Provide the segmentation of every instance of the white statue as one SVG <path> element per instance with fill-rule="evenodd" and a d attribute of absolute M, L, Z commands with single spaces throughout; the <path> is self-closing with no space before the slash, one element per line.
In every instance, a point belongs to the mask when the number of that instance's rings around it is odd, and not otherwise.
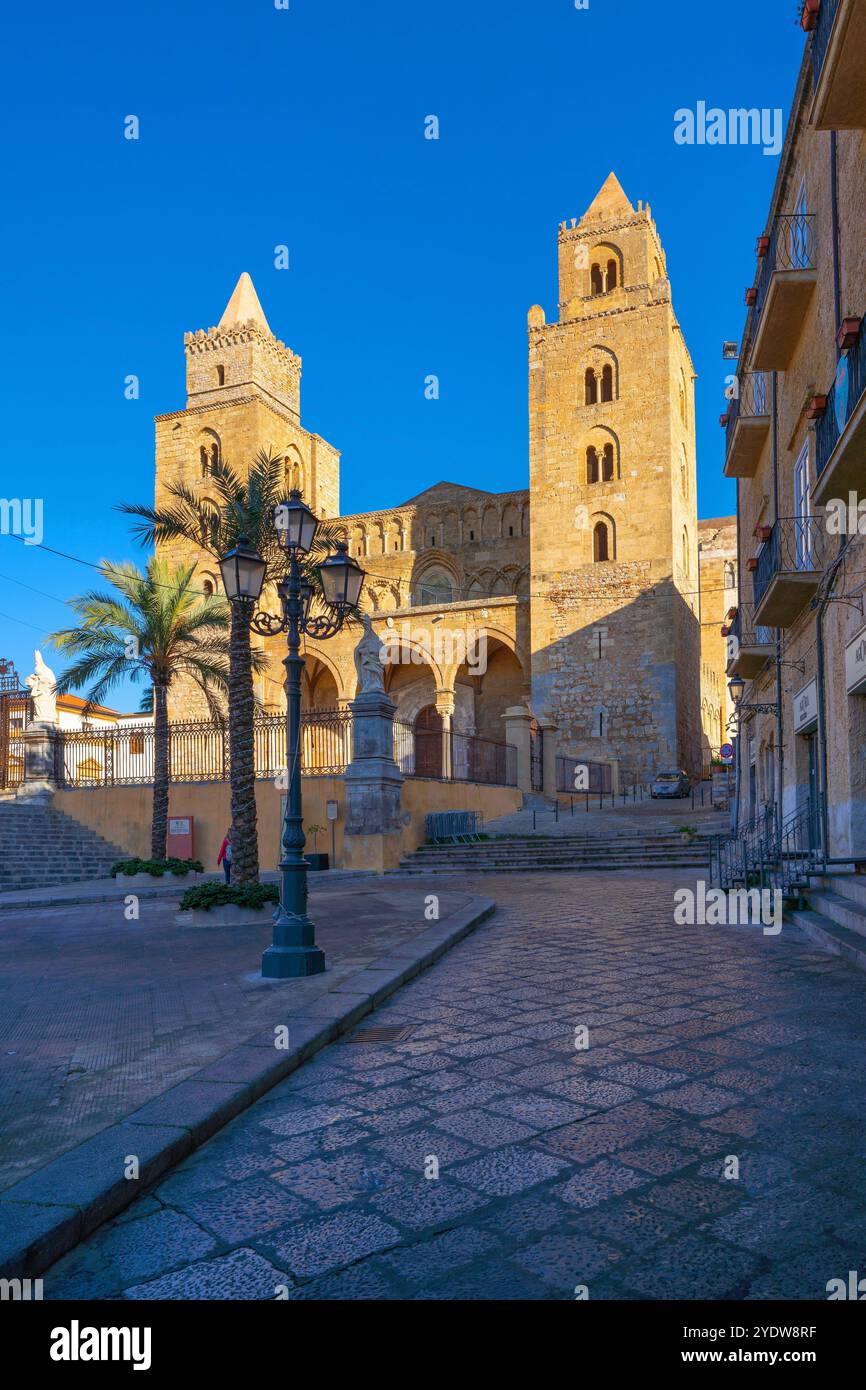
<path fill-rule="evenodd" d="M 374 630 L 369 615 L 363 614 L 361 618 L 363 632 L 354 652 L 354 657 L 358 683 L 357 695 L 373 691 L 384 693 L 384 673 L 381 643 Z"/>
<path fill-rule="evenodd" d="M 54 672 L 45 664 L 40 650 L 36 650 L 34 654 L 35 672 L 28 676 L 25 683 L 30 689 L 33 700 L 34 721 L 55 724 L 57 716 L 55 687 L 56 679 Z"/>

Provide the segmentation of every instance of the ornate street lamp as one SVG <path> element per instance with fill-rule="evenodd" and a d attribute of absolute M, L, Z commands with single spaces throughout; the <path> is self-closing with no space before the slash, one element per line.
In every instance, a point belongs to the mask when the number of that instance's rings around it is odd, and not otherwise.
<path fill-rule="evenodd" d="M 311 617 L 313 587 L 301 573 L 300 556 L 310 551 L 319 523 L 296 490 L 290 493 L 289 502 L 276 508 L 274 522 L 280 542 L 288 552 L 288 575 L 276 586 L 282 607 L 279 616 L 257 611 L 249 617 L 251 629 L 264 637 L 287 633 L 286 678 L 286 742 L 288 785 L 282 840 L 280 907 L 274 919 L 273 944 L 262 954 L 262 976 L 269 978 L 287 978 L 320 974 L 325 968 L 325 954 L 315 943 L 315 928 L 307 913 L 307 864 L 303 854 L 305 839 L 303 831 L 300 765 L 301 677 L 305 662 L 299 653 L 302 633 L 321 641 L 331 637 L 341 629 L 351 608 L 358 604 L 365 573 L 350 555 L 344 542 L 337 542 L 337 553 L 328 556 L 319 567 L 327 612 Z M 242 537 L 235 548 L 219 563 L 229 601 L 254 603 L 260 595 L 266 564 Z"/>

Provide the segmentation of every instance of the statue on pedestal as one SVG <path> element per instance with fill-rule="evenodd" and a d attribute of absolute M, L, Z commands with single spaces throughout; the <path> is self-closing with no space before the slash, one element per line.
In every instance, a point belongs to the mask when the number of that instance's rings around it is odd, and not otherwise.
<path fill-rule="evenodd" d="M 35 650 L 34 655 L 35 670 L 24 682 L 30 689 L 33 701 L 34 722 L 56 724 L 57 716 L 55 687 L 56 679 L 54 672 L 46 665 L 39 650 Z"/>
<path fill-rule="evenodd" d="M 382 645 L 374 630 L 369 615 L 365 614 L 361 618 L 363 632 L 354 652 L 354 658 L 358 682 L 357 696 L 372 692 L 384 693 L 384 669 L 381 656 Z"/>

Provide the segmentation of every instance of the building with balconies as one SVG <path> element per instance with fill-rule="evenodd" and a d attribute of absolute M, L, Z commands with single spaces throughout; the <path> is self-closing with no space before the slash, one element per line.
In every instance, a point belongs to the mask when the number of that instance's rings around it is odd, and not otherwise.
<path fill-rule="evenodd" d="M 866 508 L 859 505 L 866 492 L 866 240 L 863 217 L 866 195 L 866 0 L 804 0 L 801 18 L 807 37 L 776 180 L 757 240 L 755 277 L 746 292 L 747 315 L 737 372 L 723 424 L 726 432 L 725 476 L 736 479 L 741 600 L 726 622 L 727 674 L 746 682 L 737 722 L 738 819 L 741 826 L 770 810 L 778 825 L 801 813 L 820 838 L 820 852 L 830 858 L 866 857 L 866 538 Z"/>

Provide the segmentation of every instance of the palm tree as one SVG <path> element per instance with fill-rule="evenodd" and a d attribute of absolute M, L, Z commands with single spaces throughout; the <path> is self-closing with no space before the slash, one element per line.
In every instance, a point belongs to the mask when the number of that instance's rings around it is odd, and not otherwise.
<path fill-rule="evenodd" d="M 76 658 L 55 684 L 58 694 L 88 686 L 88 708 L 103 701 L 108 692 L 127 677 L 135 683 L 144 678 L 152 689 L 154 724 L 154 770 L 151 857 L 157 861 L 165 859 L 169 799 L 170 759 L 167 701 L 169 686 L 181 676 L 191 680 L 202 692 L 215 719 L 223 719 L 221 701 L 228 689 L 230 619 L 226 600 L 213 596 L 203 597 L 193 585 L 194 565 L 174 567 L 163 559 L 151 558 L 144 573 L 129 561 L 117 566 L 104 562 L 99 566 L 102 578 L 113 584 L 117 593 L 93 591 L 68 601 L 82 625 L 55 632 L 50 639 L 57 649 Z"/>
<path fill-rule="evenodd" d="M 289 501 L 283 454 L 262 449 L 257 452 L 245 478 L 222 459 L 212 464 L 207 483 L 219 502 L 217 509 L 182 480 L 167 485 L 167 501 L 154 507 L 134 504 L 120 504 L 119 511 L 140 519 L 133 531 L 143 545 L 160 545 L 179 540 L 218 559 L 234 548 L 241 535 L 247 538 L 266 562 L 264 586 L 274 585 L 287 573 L 287 558 L 274 526 L 274 510 Z M 251 605 L 243 602 L 231 603 L 229 694 L 229 740 L 233 842 L 233 875 L 239 883 L 257 881 L 259 872 L 255 791 L 253 670 L 255 666 L 250 627 Z M 303 570 L 317 593 L 321 593 L 319 564 L 338 539 L 335 526 L 321 523 L 312 552 L 304 559 Z"/>

